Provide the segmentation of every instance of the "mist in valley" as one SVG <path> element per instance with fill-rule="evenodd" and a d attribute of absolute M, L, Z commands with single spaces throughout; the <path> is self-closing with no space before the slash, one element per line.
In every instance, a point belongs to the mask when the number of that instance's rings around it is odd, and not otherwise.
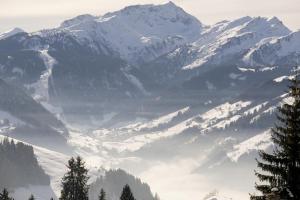
<path fill-rule="evenodd" d="M 59 199 L 62 188 L 62 180 L 67 171 L 69 158 L 81 156 L 88 171 L 89 199 L 97 200 L 102 187 L 106 192 L 108 200 L 118 200 L 125 185 L 129 185 L 136 200 L 183 200 L 187 199 L 214 200 L 245 200 L 250 198 L 250 194 L 256 193 L 255 184 L 258 180 L 254 171 L 257 167 L 258 151 L 272 152 L 274 148 L 271 130 L 276 121 L 277 108 L 292 102 L 287 87 L 298 71 L 300 55 L 300 32 L 291 30 L 277 17 L 245 16 L 232 20 L 224 20 L 212 25 L 206 25 L 173 2 L 163 4 L 129 5 L 125 8 L 99 16 L 85 14 L 63 21 L 58 27 L 34 32 L 27 32 L 18 28 L 0 34 L 0 142 L 0 189 L 7 188 L 10 194 L 17 200 L 27 199 L 32 193 L 37 199 L 46 200 L 52 198 Z"/>

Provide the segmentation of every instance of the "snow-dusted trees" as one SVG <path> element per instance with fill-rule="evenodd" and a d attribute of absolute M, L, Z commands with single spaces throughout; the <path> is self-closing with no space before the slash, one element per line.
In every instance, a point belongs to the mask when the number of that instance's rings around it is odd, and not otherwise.
<path fill-rule="evenodd" d="M 289 86 L 289 96 L 293 103 L 285 103 L 278 109 L 279 113 L 277 116 L 279 122 L 272 131 L 272 139 L 275 146 L 274 152 L 270 154 L 264 151 L 260 151 L 260 160 L 257 160 L 258 166 L 262 172 L 255 172 L 262 184 L 256 185 L 256 189 L 260 191 L 263 195 L 259 196 L 254 195 L 250 197 L 253 200 L 263 200 L 267 199 L 267 196 L 273 193 L 277 193 L 280 197 L 280 199 L 296 200 L 300 200 L 300 83 L 297 75 L 291 82 L 291 86 Z"/>
<path fill-rule="evenodd" d="M 85 164 L 79 155 L 76 159 L 72 158 L 68 161 L 68 166 L 67 164 L 68 171 L 64 176 L 62 179 L 62 188 L 60 200 L 88 200 L 88 187 L 87 183 L 88 179 L 87 172 L 89 171 L 85 168 Z"/>
<path fill-rule="evenodd" d="M 7 189 L 3 189 L 1 193 L 0 194 L 0 200 L 14 200 L 10 197 L 9 196 L 9 191 L 8 193 Z"/>

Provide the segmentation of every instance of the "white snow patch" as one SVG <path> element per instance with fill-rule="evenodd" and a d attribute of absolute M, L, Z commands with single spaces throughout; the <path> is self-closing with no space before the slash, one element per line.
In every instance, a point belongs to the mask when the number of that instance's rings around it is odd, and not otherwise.
<path fill-rule="evenodd" d="M 182 109 L 172 113 L 166 115 L 159 118 L 153 120 L 147 123 L 141 124 L 143 125 L 138 126 L 136 130 L 138 131 L 145 128 L 151 129 L 149 128 L 155 128 L 161 125 L 166 124 L 170 122 L 176 117 L 185 113 L 189 111 L 190 108 L 188 107 L 186 107 Z"/>
<path fill-rule="evenodd" d="M 222 121 L 213 126 L 214 127 L 222 129 L 224 129 L 232 123 L 235 122 L 243 116 L 239 115 L 235 115 L 235 116 L 228 118 L 230 119 L 224 120 Z"/>
<path fill-rule="evenodd" d="M 256 70 L 252 68 L 237 68 L 242 72 L 255 72 Z"/>
<path fill-rule="evenodd" d="M 276 78 L 272 81 L 277 82 L 278 82 L 278 83 L 283 81 L 284 80 L 291 80 L 295 77 L 292 75 L 290 76 L 283 76 Z"/>
<path fill-rule="evenodd" d="M 244 114 L 246 116 L 254 114 L 254 113 L 259 111 L 260 110 L 268 104 L 267 100 L 266 102 L 265 102 L 254 107 L 249 109 L 250 110 L 245 111 Z"/>
<path fill-rule="evenodd" d="M 274 71 L 272 70 L 279 68 L 276 66 L 272 67 L 264 67 L 258 70 L 262 72 L 269 71 Z"/>
<path fill-rule="evenodd" d="M 269 129 L 268 131 L 266 131 L 242 142 L 241 143 L 234 146 L 232 151 L 227 153 L 227 155 L 230 159 L 231 161 L 236 162 L 237 162 L 242 155 L 251 153 L 251 152 L 259 150 L 264 150 L 271 146 L 272 145 L 271 138 L 271 134 Z"/>
<path fill-rule="evenodd" d="M 42 103 L 42 104 L 49 101 L 49 80 L 52 74 L 52 70 L 53 66 L 56 62 L 54 58 L 53 58 L 48 54 L 48 50 L 41 50 L 40 53 L 40 55 L 43 60 L 46 67 L 46 69 L 41 75 L 39 80 L 35 83 L 28 85 L 25 86 L 28 88 L 33 88 L 35 91 L 33 95 L 33 98 L 38 102 Z"/>
<path fill-rule="evenodd" d="M 28 88 L 33 88 L 35 92 L 32 96 L 36 101 L 40 103 L 48 110 L 54 114 L 55 114 L 59 120 L 62 116 L 62 108 L 53 105 L 49 103 L 50 98 L 49 97 L 49 84 L 51 84 L 52 80 L 52 70 L 55 64 L 56 64 L 56 60 L 48 54 L 48 49 L 45 49 L 40 51 L 40 55 L 43 60 L 46 67 L 46 69 L 41 75 L 39 80 L 35 83 L 25 86 Z"/>
<path fill-rule="evenodd" d="M 211 110 L 210 110 L 202 115 L 200 116 L 205 120 L 211 120 L 225 118 L 229 116 L 230 114 L 234 114 L 235 113 L 239 110 L 250 105 L 251 103 L 251 101 L 245 101 L 247 102 L 241 101 L 239 101 L 232 104 L 228 102 L 227 102 Z"/>
<path fill-rule="evenodd" d="M 124 73 L 128 80 L 134 85 L 145 95 L 149 96 L 150 94 L 148 91 L 147 92 L 143 85 L 138 78 L 137 79 L 134 75 L 130 74 L 129 74 L 125 72 L 126 73 Z"/>

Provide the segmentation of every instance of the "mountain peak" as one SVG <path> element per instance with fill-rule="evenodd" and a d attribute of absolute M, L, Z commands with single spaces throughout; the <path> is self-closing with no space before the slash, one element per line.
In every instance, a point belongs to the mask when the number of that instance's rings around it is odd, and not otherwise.
<path fill-rule="evenodd" d="M 166 5 L 171 5 L 176 6 L 176 4 L 172 1 L 168 1 L 170 2 L 166 3 Z"/>
<path fill-rule="evenodd" d="M 283 24 L 281 20 L 275 16 L 274 16 L 270 18 L 269 17 L 268 21 L 274 23 L 279 23 Z"/>
<path fill-rule="evenodd" d="M 128 14 L 137 14 L 135 13 L 144 14 L 148 14 L 152 13 L 158 15 L 164 14 L 164 16 L 168 15 L 174 17 L 174 15 L 178 14 L 179 15 L 189 15 L 189 14 L 185 12 L 182 8 L 178 6 L 174 3 L 171 1 L 167 2 L 169 3 L 161 4 L 157 4 L 159 5 L 154 4 L 136 5 L 125 7 L 125 8 L 118 11 L 112 13 L 108 13 L 108 14 L 119 13 L 117 12 Z"/>
<path fill-rule="evenodd" d="M 7 38 L 8 37 L 12 36 L 18 33 L 25 32 L 23 29 L 17 27 L 12 29 L 11 29 L 2 33 L 0 33 L 0 40 L 3 39 Z"/>
<path fill-rule="evenodd" d="M 284 36 L 290 33 L 291 31 L 276 17 L 271 18 L 261 17 L 254 17 L 252 20 L 247 23 L 243 29 L 243 31 L 249 31 L 262 34 L 263 35 L 268 35 L 269 37 L 276 36 Z"/>
<path fill-rule="evenodd" d="M 172 2 L 169 3 L 156 5 L 152 4 L 129 6 L 117 11 L 108 13 L 102 16 L 82 15 L 63 22 L 60 28 L 72 34 L 78 41 L 85 42 L 89 42 L 93 43 L 95 41 L 108 47 L 114 51 L 119 53 L 123 59 L 136 60 L 137 58 L 142 60 L 148 56 L 150 60 L 164 54 L 182 44 L 195 41 L 198 39 L 203 28 L 202 24 L 198 19 L 184 11 L 183 9 L 177 6 Z"/>
<path fill-rule="evenodd" d="M 61 24 L 61 27 L 66 27 L 78 24 L 79 23 L 95 19 L 96 17 L 93 16 L 89 14 L 82 14 L 84 15 L 80 15 L 71 19 L 69 19 L 65 21 Z"/>
<path fill-rule="evenodd" d="M 170 7 L 173 7 L 180 8 L 172 1 L 167 2 L 169 3 L 163 4 Z"/>

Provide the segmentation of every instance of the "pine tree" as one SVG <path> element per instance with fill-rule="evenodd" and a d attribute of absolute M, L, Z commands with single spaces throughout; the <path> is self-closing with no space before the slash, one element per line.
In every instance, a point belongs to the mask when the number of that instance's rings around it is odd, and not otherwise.
<path fill-rule="evenodd" d="M 35 200 L 35 198 L 32 194 L 28 200 Z"/>
<path fill-rule="evenodd" d="M 68 166 L 67 164 L 68 171 L 64 176 L 62 180 L 62 188 L 60 200 L 88 200 L 88 187 L 87 183 L 88 179 L 87 172 L 89 171 L 85 168 L 84 164 L 86 164 L 82 161 L 81 157 L 78 156 L 76 159 L 72 158 L 68 161 Z"/>
<path fill-rule="evenodd" d="M 123 189 L 120 199 L 121 200 L 135 200 L 135 199 L 128 184 L 126 184 Z"/>
<path fill-rule="evenodd" d="M 106 194 L 104 190 L 102 188 L 100 192 L 99 200 L 106 200 Z"/>
<path fill-rule="evenodd" d="M 9 191 L 8 193 L 7 189 L 4 188 L 2 191 L 2 193 L 0 193 L 0 200 L 13 200 L 13 198 L 9 197 Z"/>
<path fill-rule="evenodd" d="M 278 122 L 272 130 L 272 140 L 275 146 L 274 150 L 271 154 L 264 151 L 259 151 L 260 160 L 257 160 L 258 166 L 262 172 L 254 172 L 262 184 L 256 184 L 256 189 L 263 194 L 260 196 L 252 195 L 251 200 L 265 200 L 267 195 L 276 190 L 282 191 L 280 193 L 282 199 L 296 200 L 300 200 L 300 86 L 297 74 L 289 86 L 289 95 L 293 100 L 293 104 L 285 103 L 280 107 L 278 109 L 279 113 L 277 116 Z"/>

